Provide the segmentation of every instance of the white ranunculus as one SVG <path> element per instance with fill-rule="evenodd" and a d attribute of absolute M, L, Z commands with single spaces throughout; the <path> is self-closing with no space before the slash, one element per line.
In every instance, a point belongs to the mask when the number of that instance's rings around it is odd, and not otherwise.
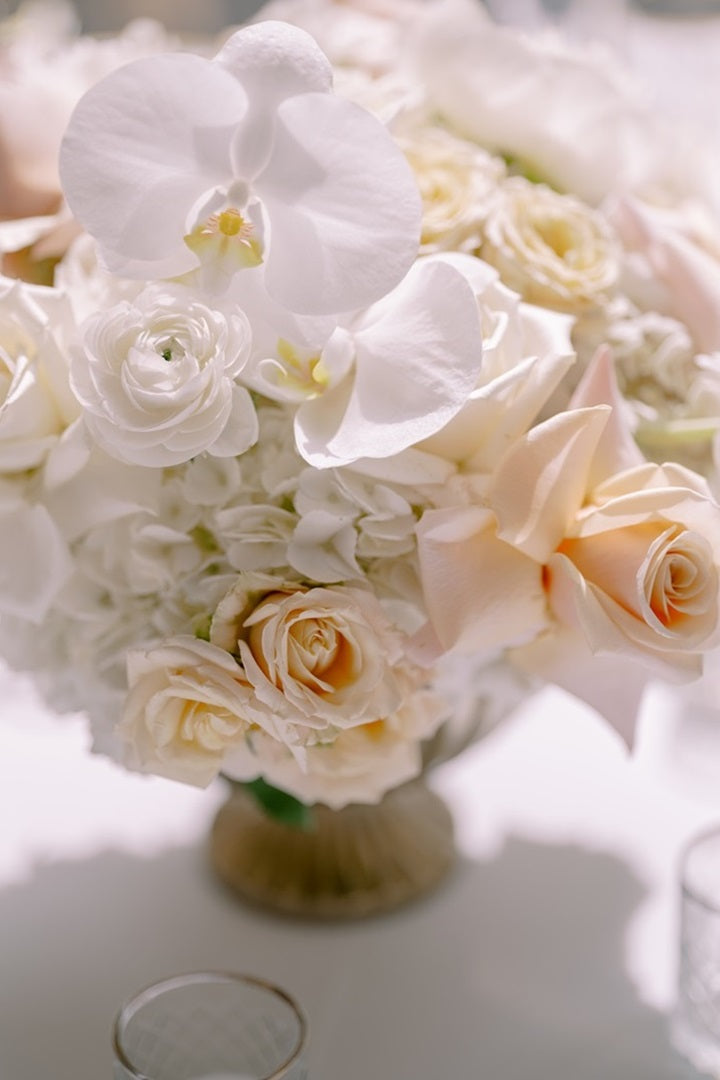
<path fill-rule="evenodd" d="M 73 388 L 84 409 L 84 421 L 93 438 L 112 456 L 129 463 L 153 467 L 178 465 L 205 451 L 222 458 L 245 452 L 257 439 L 257 419 L 249 392 L 235 382 L 247 359 L 250 346 L 250 325 L 241 311 L 233 309 L 226 314 L 201 302 L 192 292 L 178 285 L 149 286 L 131 303 L 121 303 L 105 313 L 97 314 L 85 324 L 81 349 L 74 355 L 71 374 Z"/>
<path fill-rule="evenodd" d="M 420 250 L 426 254 L 444 250 L 473 251 L 481 246 L 482 238 L 482 225 L 498 183 L 504 178 L 506 170 L 502 159 L 491 155 L 477 145 L 462 139 L 441 127 L 427 125 L 398 132 L 398 141 L 410 163 L 417 181 L 423 204 L 423 219 Z"/>
<path fill-rule="evenodd" d="M 65 298 L 55 290 L 0 278 L 0 472 L 13 473 L 35 468 L 42 465 L 64 431 L 80 412 L 70 392 L 65 342 L 73 330 L 72 314 Z"/>
<path fill-rule="evenodd" d="M 598 306 L 605 302 L 616 284 L 619 270 L 617 241 L 605 220 L 575 197 L 559 194 L 544 185 L 534 184 L 521 177 L 512 177 L 499 188 L 491 205 L 484 225 L 485 237 L 481 251 L 482 257 L 498 269 L 505 284 L 522 295 L 526 301 L 572 312 Z"/>
<path fill-rule="evenodd" d="M 230 37 L 213 61 L 188 54 L 169 54 L 128 65 L 95 85 L 80 102 L 71 119 L 61 152 L 61 174 L 66 197 L 75 215 L 100 244 L 106 263 L 116 272 L 141 279 L 176 276 L 203 267 L 202 281 L 212 290 L 226 289 L 237 270 L 257 268 L 270 295 L 287 309 L 314 315 L 350 311 L 379 299 L 404 276 L 416 254 L 420 219 L 419 199 L 408 164 L 382 124 L 359 107 L 332 94 L 332 72 L 329 62 L 309 35 L 282 22 L 267 22 L 242 29 Z"/>

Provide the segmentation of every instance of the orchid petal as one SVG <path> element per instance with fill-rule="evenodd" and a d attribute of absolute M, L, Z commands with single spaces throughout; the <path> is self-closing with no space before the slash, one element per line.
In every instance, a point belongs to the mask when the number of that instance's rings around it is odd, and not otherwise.
<path fill-rule="evenodd" d="M 300 452 L 310 464 L 320 467 L 350 463 L 362 457 L 381 458 L 393 456 L 441 429 L 462 407 L 475 383 L 482 356 L 479 318 L 475 297 L 465 279 L 451 267 L 439 262 L 418 262 L 397 289 L 367 312 L 355 336 L 356 368 L 354 385 L 350 391 L 347 381 L 332 391 L 302 405 L 296 415 L 296 436 Z"/>
<path fill-rule="evenodd" d="M 288 97 L 306 93 L 331 91 L 333 78 L 331 65 L 312 37 L 303 30 L 282 22 L 269 20 L 257 25 L 247 26 L 230 37 L 213 60 L 237 78 L 248 96 L 248 111 L 246 120 L 233 141 L 233 157 L 240 175 L 247 181 L 253 179 L 267 162 L 273 139 L 272 118 L 279 104 Z"/>
<path fill-rule="evenodd" d="M 241 82 L 251 101 L 256 97 L 270 102 L 273 107 L 287 97 L 310 92 L 327 92 L 332 89 L 333 77 L 332 66 L 312 36 L 300 28 L 278 20 L 266 20 L 259 24 L 247 26 L 235 32 L 224 44 L 214 58 L 214 62 L 224 67 Z"/>
<path fill-rule="evenodd" d="M 287 99 L 278 107 L 274 146 L 266 170 L 257 178 L 256 188 L 267 209 L 272 235 L 266 270 L 266 284 L 271 296 L 294 311 L 306 314 L 325 314 L 351 311 L 378 300 L 400 281 L 418 253 L 421 213 L 419 195 L 409 165 L 387 131 L 376 119 L 354 104 L 331 95 L 311 93 Z"/>
<path fill-rule="evenodd" d="M 511 448 L 500 464 L 494 476 L 490 500 L 499 520 L 498 536 L 541 563 L 545 563 L 564 537 L 578 509 L 582 505 L 587 488 L 587 480 L 595 452 L 610 412 L 610 408 L 599 406 L 594 409 L 577 410 L 558 414 L 534 428 Z"/>
<path fill-rule="evenodd" d="M 220 66 L 193 55 L 177 53 L 138 60 L 107 76 L 88 91 L 76 107 L 61 147 L 60 166 L 63 188 L 74 215 L 98 241 L 112 269 L 136 276 L 154 277 L 157 263 L 165 276 L 184 273 L 197 263 L 184 242 L 190 209 L 206 191 L 231 180 L 230 137 L 246 111 L 246 95 L 236 79 Z"/>

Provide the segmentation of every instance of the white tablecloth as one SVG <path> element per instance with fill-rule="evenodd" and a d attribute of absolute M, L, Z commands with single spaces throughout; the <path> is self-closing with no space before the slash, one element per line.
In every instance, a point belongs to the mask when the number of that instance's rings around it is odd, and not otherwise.
<path fill-rule="evenodd" d="M 677 1080 L 696 1076 L 669 1045 L 665 1014 L 673 998 L 677 915 L 675 872 L 679 849 L 696 829 L 720 817 L 713 778 L 701 775 L 705 753 L 679 759 L 674 743 L 675 719 L 660 698 L 646 710 L 632 759 L 602 722 L 557 691 L 544 691 L 488 738 L 436 773 L 433 782 L 454 810 L 461 856 L 455 874 L 436 894 L 400 913 L 350 925 L 316 925 L 270 917 L 243 907 L 214 880 L 207 866 L 204 842 L 215 808 L 225 796 L 222 784 L 200 793 L 162 780 L 135 777 L 86 752 L 85 727 L 79 719 L 52 719 L 20 677 L 0 673 L 0 1077 L 4 1080 L 102 1080 L 110 1075 L 109 1030 L 117 1005 L 134 990 L 165 975 L 200 968 L 236 969 L 266 975 L 295 993 L 311 1019 L 311 1080 Z"/>

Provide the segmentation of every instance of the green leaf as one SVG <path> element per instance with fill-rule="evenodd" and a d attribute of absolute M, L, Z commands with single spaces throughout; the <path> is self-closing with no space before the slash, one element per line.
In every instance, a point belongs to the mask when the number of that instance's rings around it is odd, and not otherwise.
<path fill-rule="evenodd" d="M 246 782 L 242 785 L 255 799 L 264 812 L 276 820 L 293 827 L 307 831 L 314 827 L 314 822 L 312 809 L 288 793 L 274 787 L 261 778 L 253 781 Z"/>

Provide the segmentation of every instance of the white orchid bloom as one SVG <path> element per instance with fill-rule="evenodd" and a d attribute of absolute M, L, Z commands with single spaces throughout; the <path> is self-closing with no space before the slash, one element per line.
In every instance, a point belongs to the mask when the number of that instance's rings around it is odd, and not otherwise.
<path fill-rule="evenodd" d="M 482 356 L 482 333 L 476 298 L 467 277 L 443 261 L 433 257 L 418 260 L 402 282 L 381 301 L 345 320 L 330 333 L 326 320 L 299 319 L 295 324 L 299 341 L 278 340 L 273 355 L 255 358 L 246 376 L 254 386 L 269 397 L 299 403 L 295 419 L 295 437 L 299 452 L 309 464 L 319 469 L 350 464 L 362 458 L 390 458 L 440 430 L 462 408 L 476 384 Z"/>
<path fill-rule="evenodd" d="M 213 60 L 179 53 L 138 60 L 104 78 L 82 98 L 72 117 L 61 150 L 61 177 L 68 202 L 75 216 L 97 240 L 108 267 L 121 275 L 146 279 L 178 276 L 203 266 L 208 287 L 224 287 L 237 270 L 261 265 L 265 287 L 277 302 L 295 312 L 321 314 L 351 311 L 378 300 L 404 276 L 418 250 L 421 205 L 409 166 L 383 125 L 363 109 L 331 94 L 332 68 L 308 33 L 279 22 L 265 22 L 236 32 Z"/>

